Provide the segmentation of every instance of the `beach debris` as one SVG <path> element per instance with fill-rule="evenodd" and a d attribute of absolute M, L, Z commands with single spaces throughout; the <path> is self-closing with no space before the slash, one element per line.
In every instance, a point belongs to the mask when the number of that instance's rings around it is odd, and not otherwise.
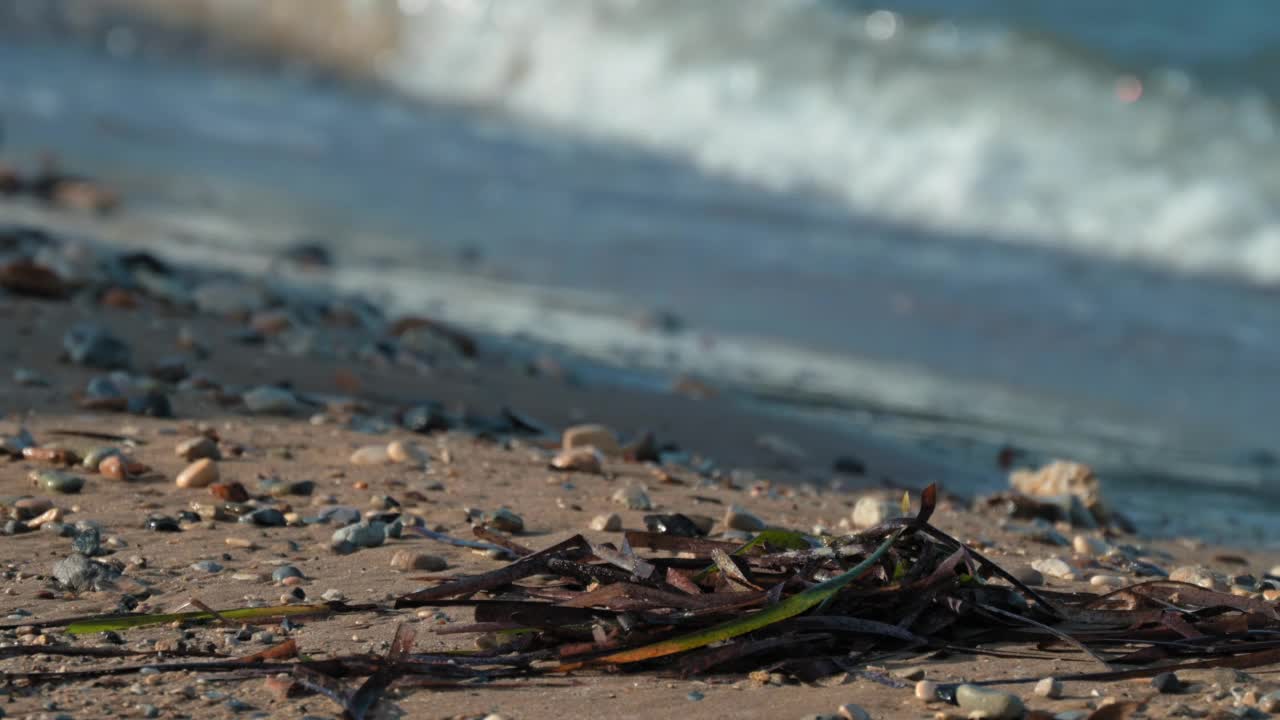
<path fill-rule="evenodd" d="M 175 479 L 175 486 L 182 488 L 204 488 L 219 480 L 219 470 L 216 462 L 208 458 L 202 458 L 193 462 L 181 471 Z"/>
<path fill-rule="evenodd" d="M 1130 530 L 1130 522 L 1118 515 L 1113 516 L 1102 499 L 1101 484 L 1091 467 L 1081 463 L 1063 460 L 1056 460 L 1036 470 L 1019 469 L 1011 471 L 1009 479 L 1014 495 L 1008 498 L 1013 514 L 1026 517 L 1039 516 L 1053 521 L 1064 520 L 1077 527 L 1092 528 L 1115 526 L 1126 531 Z"/>
<path fill-rule="evenodd" d="M 565 451 L 580 448 L 593 448 L 606 456 L 617 457 L 623 455 L 623 450 L 614 432 L 606 426 L 597 424 L 587 424 L 569 427 L 562 433 L 562 447 Z"/>
<path fill-rule="evenodd" d="M 652 509 L 652 502 L 645 488 L 637 485 L 628 485 L 615 491 L 612 497 L 612 501 L 629 509 L 646 511 Z"/>
<path fill-rule="evenodd" d="M 622 518 L 616 513 L 606 513 L 595 516 L 589 524 L 590 529 L 603 532 L 619 532 L 622 528 Z"/>
<path fill-rule="evenodd" d="M 563 450 L 555 455 L 552 459 L 550 465 L 552 469 L 563 471 L 583 472 L 593 474 L 601 474 L 603 470 L 603 456 L 601 452 L 593 447 L 579 447 L 574 449 Z"/>
<path fill-rule="evenodd" d="M 63 347 L 66 357 L 75 364 L 93 368 L 107 370 L 124 369 L 130 365 L 131 353 L 129 346 L 104 327 L 96 323 L 86 321 L 76 324 L 63 335 Z"/>
<path fill-rule="evenodd" d="M 1046 576 L 1062 579 L 1074 579 L 1077 575 L 1077 571 L 1071 564 L 1059 557 L 1055 556 L 1034 560 L 1031 565 L 1032 569 Z"/>
<path fill-rule="evenodd" d="M 1211 590 L 1222 592 L 1228 589 L 1226 577 L 1203 566 L 1194 565 L 1176 567 L 1170 572 L 1168 577 L 1170 581 L 1187 583 Z"/>

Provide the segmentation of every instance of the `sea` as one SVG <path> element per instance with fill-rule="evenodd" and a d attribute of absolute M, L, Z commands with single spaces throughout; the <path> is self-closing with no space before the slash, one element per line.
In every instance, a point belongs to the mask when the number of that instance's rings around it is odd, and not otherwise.
<path fill-rule="evenodd" d="M 664 390 L 675 376 L 697 376 L 751 405 L 841 429 L 899 444 L 965 468 L 971 493 L 1001 486 L 1000 449 L 1017 447 L 1029 462 L 1064 456 L 1094 465 L 1113 499 L 1150 531 L 1280 546 L 1280 71 L 1280 6 L 1252 0 L 525 0 L 0 0 L 0 160 L 29 165 L 51 149 L 72 169 L 108 181 L 125 195 L 128 210 L 107 235 L 173 257 L 264 274 L 279 251 L 300 241 L 325 243 L 338 260 L 326 286 L 366 295 L 402 312 L 431 312 L 500 339 L 541 345 L 582 363 L 592 381 Z"/>

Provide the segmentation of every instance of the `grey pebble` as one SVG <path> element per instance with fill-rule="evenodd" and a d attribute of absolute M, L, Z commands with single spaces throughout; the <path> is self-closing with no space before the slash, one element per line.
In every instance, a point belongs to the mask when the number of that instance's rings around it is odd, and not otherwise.
<path fill-rule="evenodd" d="M 508 509 L 502 508 L 492 514 L 488 520 L 488 524 L 495 529 L 513 534 L 522 532 L 524 529 L 524 521 L 520 516 Z"/>
<path fill-rule="evenodd" d="M 114 572 L 109 566 L 93 561 L 78 553 L 74 553 L 53 565 L 52 574 L 59 584 L 67 589 L 75 591 L 85 590 L 109 583 L 113 578 Z"/>
<path fill-rule="evenodd" d="M 72 494 L 80 492 L 86 482 L 82 477 L 63 472 L 51 470 L 44 470 L 34 474 L 37 481 L 43 488 L 49 491 L 65 494 Z"/>
<path fill-rule="evenodd" d="M 204 560 L 191 564 L 191 569 L 198 571 L 212 574 L 220 572 L 223 568 L 223 566 L 211 560 Z"/>
<path fill-rule="evenodd" d="M 963 710 L 969 713 L 979 713 L 992 720 L 1012 720 L 1022 717 L 1025 711 L 1024 705 L 1018 696 L 1002 691 L 966 684 L 957 687 L 955 693 L 957 705 Z"/>
<path fill-rule="evenodd" d="M 129 367 L 130 361 L 130 347 L 113 335 L 104 327 L 95 323 L 85 322 L 74 326 L 65 333 L 63 339 L 63 348 L 71 362 L 83 366 L 109 370 Z"/>
<path fill-rule="evenodd" d="M 284 527 L 287 523 L 283 513 L 275 508 L 260 508 L 241 517 L 238 522 L 245 523 L 249 523 L 260 526 L 269 527 Z"/>
<path fill-rule="evenodd" d="M 727 528 L 747 532 L 758 532 L 766 528 L 765 522 L 753 514 L 735 506 L 731 506 L 726 512 L 724 518 L 724 523 Z"/>
<path fill-rule="evenodd" d="M 276 568 L 272 573 L 272 580 L 275 582 L 281 582 L 290 577 L 305 577 L 303 573 L 299 569 L 292 565 L 283 565 Z"/>
<path fill-rule="evenodd" d="M 330 544 L 331 549 L 340 554 L 347 554 L 363 547 L 376 547 L 382 545 L 386 539 L 386 523 L 375 521 L 352 524 L 339 529 L 333 533 Z"/>
<path fill-rule="evenodd" d="M 652 510 L 652 505 L 651 500 L 643 487 L 637 486 L 628 486 L 619 489 L 612 495 L 612 501 L 633 510 Z"/>
<path fill-rule="evenodd" d="M 300 410 L 302 406 L 293 393 L 286 389 L 270 386 L 261 386 L 245 392 L 242 396 L 242 400 L 249 411 L 256 414 L 283 415 L 290 415 Z"/>
<path fill-rule="evenodd" d="M 1151 678 L 1150 685 L 1160 693 L 1164 694 L 1168 694 L 1180 692 L 1183 687 L 1182 683 L 1175 673 L 1167 672 L 1158 674 Z"/>

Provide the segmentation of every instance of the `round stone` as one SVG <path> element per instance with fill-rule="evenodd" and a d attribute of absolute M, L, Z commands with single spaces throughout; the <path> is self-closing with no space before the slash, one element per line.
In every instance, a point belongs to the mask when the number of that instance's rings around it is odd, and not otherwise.
<path fill-rule="evenodd" d="M 400 572 L 421 571 L 435 572 L 445 570 L 448 565 L 447 561 L 441 557 L 424 553 L 405 550 L 399 550 L 393 554 L 390 564 L 392 568 Z"/>
<path fill-rule="evenodd" d="M 616 513 L 605 514 L 597 515 L 590 523 L 590 528 L 595 531 L 612 532 L 619 532 L 622 528 L 622 521 L 620 516 Z"/>
<path fill-rule="evenodd" d="M 1052 677 L 1046 677 L 1038 681 L 1034 688 L 1034 692 L 1037 696 L 1052 699 L 1056 699 L 1061 697 L 1063 689 L 1062 682 Z"/>
<path fill-rule="evenodd" d="M 217 464 L 209 458 L 202 458 L 190 464 L 176 477 L 175 484 L 180 488 L 201 488 L 206 487 L 220 479 Z"/>
<path fill-rule="evenodd" d="M 551 461 L 551 467 L 556 470 L 571 472 L 581 472 L 600 475 L 603 471 L 603 455 L 593 447 L 582 447 L 564 450 L 555 455 Z"/>
<path fill-rule="evenodd" d="M 1022 717 L 1025 711 L 1024 705 L 1018 696 L 1001 691 L 968 684 L 962 684 L 956 688 L 955 695 L 957 704 L 963 711 L 993 720 L 1015 720 Z"/>
<path fill-rule="evenodd" d="M 593 448 L 609 456 L 618 456 L 622 454 L 622 449 L 615 433 L 605 426 L 596 424 L 585 424 L 571 427 L 565 430 L 562 436 L 562 447 L 567 450 L 578 448 Z"/>
<path fill-rule="evenodd" d="M 197 436 L 184 441 L 178 444 L 175 449 L 175 454 L 185 460 L 192 461 L 201 459 L 220 460 L 221 456 L 218 446 L 211 438 L 204 436 Z"/>
<path fill-rule="evenodd" d="M 30 477 L 44 489 L 53 492 L 65 494 L 72 494 L 80 492 L 85 482 L 84 478 L 64 472 L 50 470 L 33 471 Z"/>
<path fill-rule="evenodd" d="M 643 487 L 633 485 L 625 487 L 619 489 L 613 494 L 612 499 L 614 503 L 622 505 L 631 510 L 648 510 L 652 509 L 652 503 L 647 493 Z"/>
<path fill-rule="evenodd" d="M 349 460 L 351 464 L 364 466 L 377 465 L 383 465 L 389 463 L 391 460 L 387 447 L 380 445 L 372 445 L 359 448 L 353 452 Z"/>
<path fill-rule="evenodd" d="M 503 508 L 493 513 L 488 520 L 488 524 L 492 527 L 503 532 L 514 533 L 521 533 L 524 529 L 524 521 L 520 516 L 506 508 Z"/>
<path fill-rule="evenodd" d="M 735 506 L 731 506 L 726 512 L 724 518 L 724 525 L 730 529 L 748 532 L 758 532 L 765 529 L 766 525 L 764 521 L 755 515 Z"/>
<path fill-rule="evenodd" d="M 304 577 L 303 573 L 297 567 L 290 565 L 283 565 L 276 568 L 272 573 L 272 580 L 278 583 L 282 583 L 288 578 L 295 577 L 300 578 Z"/>

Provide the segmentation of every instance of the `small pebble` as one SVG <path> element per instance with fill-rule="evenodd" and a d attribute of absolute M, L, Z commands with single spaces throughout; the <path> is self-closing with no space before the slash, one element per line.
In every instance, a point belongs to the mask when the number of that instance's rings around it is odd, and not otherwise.
<path fill-rule="evenodd" d="M 388 464 L 391 460 L 386 446 L 378 445 L 371 445 L 362 447 L 353 452 L 349 460 L 351 464 L 364 466 Z"/>
<path fill-rule="evenodd" d="M 872 496 L 864 496 L 857 501 L 851 516 L 851 520 L 855 528 L 863 529 L 873 527 L 893 518 L 901 515 L 901 510 L 897 503 L 881 498 Z"/>
<path fill-rule="evenodd" d="M 1042 573 L 1034 568 L 1025 566 L 1013 568 L 1010 572 L 1013 577 L 1024 584 L 1030 586 L 1039 586 L 1044 584 L 1044 577 Z"/>
<path fill-rule="evenodd" d="M 1258 708 L 1264 712 L 1271 713 L 1275 713 L 1280 712 L 1280 691 L 1273 691 L 1261 697 L 1258 702 Z"/>
<path fill-rule="evenodd" d="M 130 347 L 110 333 L 106 328 L 94 323 L 84 322 L 73 326 L 63 337 L 63 348 L 71 362 L 78 365 L 106 370 L 125 368 L 130 364 Z"/>
<path fill-rule="evenodd" d="M 397 440 L 389 443 L 386 448 L 386 453 L 389 460 L 396 463 L 411 464 L 421 467 L 427 464 L 429 457 L 426 452 L 414 444 Z"/>
<path fill-rule="evenodd" d="M 843 704 L 838 709 L 838 716 L 844 720 L 871 720 L 870 714 L 863 708 L 854 704 Z"/>
<path fill-rule="evenodd" d="M 968 684 L 962 684 L 956 688 L 955 697 L 958 706 L 968 713 L 981 713 L 980 717 L 984 717 L 993 720 L 1015 720 L 1022 717 L 1025 711 L 1024 705 L 1019 697 L 1010 693 Z"/>
<path fill-rule="evenodd" d="M 212 459 L 202 458 L 188 465 L 175 479 L 175 484 L 182 488 L 201 488 L 206 487 L 220 479 L 217 465 Z"/>
<path fill-rule="evenodd" d="M 261 386 L 242 394 L 242 400 L 249 412 L 256 414 L 281 415 L 291 415 L 301 409 L 301 404 L 291 391 L 281 388 L 269 386 Z"/>
<path fill-rule="evenodd" d="M 1075 571 L 1073 567 L 1063 559 L 1055 556 L 1039 559 L 1032 562 L 1031 567 L 1047 576 L 1063 579 L 1075 579 Z"/>
<path fill-rule="evenodd" d="M 1057 699 L 1061 697 L 1063 689 L 1062 682 L 1052 677 L 1046 677 L 1035 683 L 1034 692 L 1037 696 L 1050 699 Z"/>
<path fill-rule="evenodd" d="M 633 510 L 648 510 L 652 509 L 652 503 L 647 493 L 643 487 L 632 485 L 617 489 L 612 496 L 612 501 Z"/>
<path fill-rule="evenodd" d="M 302 571 L 292 565 L 281 565 L 272 572 L 272 580 L 275 582 L 284 582 L 286 579 L 295 577 L 300 578 L 304 577 Z"/>
<path fill-rule="evenodd" d="M 1090 578 L 1090 583 L 1092 586 L 1106 588 L 1121 588 L 1129 583 L 1124 577 L 1112 575 L 1095 575 Z"/>
<path fill-rule="evenodd" d="M 593 448 L 608 456 L 619 456 L 623 453 L 621 446 L 612 430 L 602 425 L 590 424 L 571 427 L 565 430 L 562 436 L 562 447 L 566 450 L 578 448 Z"/>
<path fill-rule="evenodd" d="M 524 521 L 520 516 L 507 509 L 503 508 L 491 514 L 488 520 L 488 524 L 492 527 L 503 532 L 513 533 L 521 533 L 524 529 Z"/>
<path fill-rule="evenodd" d="M 1199 586 L 1204 588 L 1221 592 L 1225 592 L 1227 588 L 1225 577 L 1202 566 L 1181 566 L 1171 571 L 1169 575 L 1169 581 L 1183 582 Z"/>
<path fill-rule="evenodd" d="M 176 446 L 175 451 L 177 456 L 189 461 L 204 459 L 216 460 L 221 459 L 221 454 L 217 445 L 211 438 L 204 436 L 198 436 L 184 441 Z"/>
<path fill-rule="evenodd" d="M 405 550 L 399 550 L 393 554 L 390 564 L 393 569 L 403 572 L 418 571 L 436 572 L 444 570 L 448 567 L 447 561 L 441 557 L 424 553 Z"/>
<path fill-rule="evenodd" d="M 619 532 L 622 528 L 622 518 L 616 513 L 608 513 L 595 516 L 590 523 L 590 528 L 595 531 L 612 532 Z"/>
<path fill-rule="evenodd" d="M 342 601 L 345 597 L 343 593 L 336 589 L 329 589 L 322 593 L 321 598 L 326 601 L 333 602 Z"/>
<path fill-rule="evenodd" d="M 29 476 L 44 489 L 53 492 L 64 494 L 76 494 L 84 487 L 85 482 L 84 478 L 64 472 L 49 470 L 33 471 Z"/>
<path fill-rule="evenodd" d="M 919 699 L 926 702 L 932 702 L 938 700 L 938 686 L 936 682 L 927 680 L 921 680 L 915 684 L 915 696 Z"/>
<path fill-rule="evenodd" d="M 735 506 L 730 506 L 726 511 L 724 518 L 724 525 L 730 529 L 748 532 L 758 532 L 765 529 L 766 525 L 764 521 L 755 515 Z"/>
<path fill-rule="evenodd" d="M 1158 692 L 1164 694 L 1179 693 L 1183 688 L 1183 684 L 1174 672 L 1166 672 L 1155 675 L 1151 679 L 1150 684 Z"/>
<path fill-rule="evenodd" d="M 564 450 L 555 455 L 551 461 L 551 467 L 557 470 L 601 474 L 603 470 L 603 457 L 601 453 L 593 448 L 575 448 L 568 450 Z"/>
<path fill-rule="evenodd" d="M 223 568 L 223 566 L 211 560 L 204 560 L 191 564 L 191 569 L 201 572 L 213 574 L 220 572 Z"/>
<path fill-rule="evenodd" d="M 1077 555 L 1088 557 L 1099 557 L 1105 555 L 1110 548 L 1107 543 L 1099 539 L 1085 535 L 1075 535 L 1072 542 L 1073 549 Z"/>

